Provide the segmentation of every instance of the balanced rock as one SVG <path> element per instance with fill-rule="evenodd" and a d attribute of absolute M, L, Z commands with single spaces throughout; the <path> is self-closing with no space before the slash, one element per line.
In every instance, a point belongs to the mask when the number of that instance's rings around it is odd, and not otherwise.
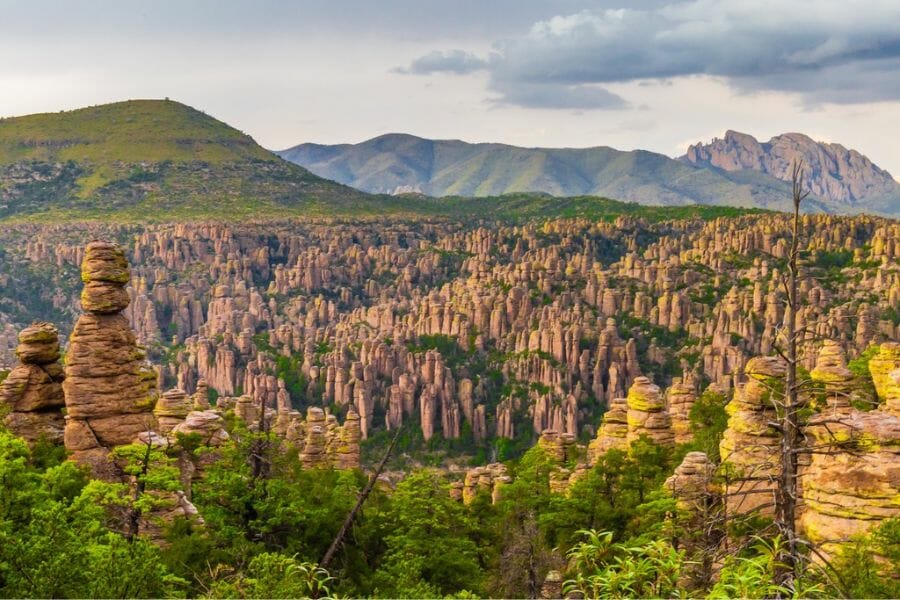
<path fill-rule="evenodd" d="M 145 354 L 137 344 L 135 335 L 122 311 L 128 304 L 128 296 L 124 289 L 129 277 L 128 266 L 123 250 L 117 245 L 104 242 L 92 242 L 86 247 L 82 267 L 82 278 L 86 285 L 82 293 L 82 306 L 87 312 L 79 317 L 71 334 L 66 360 L 64 389 L 66 410 L 65 444 L 75 460 L 90 465 L 96 474 L 109 473 L 106 456 L 111 447 L 132 443 L 139 433 L 152 429 L 153 423 L 152 411 L 157 400 L 156 373 L 144 363 Z"/>
<path fill-rule="evenodd" d="M 191 412 L 192 401 L 182 389 L 175 388 L 165 392 L 158 400 L 153 411 L 157 421 L 157 430 L 163 434 L 167 434 L 184 421 L 187 415 Z"/>
<path fill-rule="evenodd" d="M 0 403 L 10 411 L 3 420 L 12 432 L 32 443 L 42 439 L 55 443 L 61 443 L 63 439 L 64 419 L 61 409 L 65 404 L 62 383 L 65 378 L 63 368 L 59 362 L 60 352 L 57 328 L 48 323 L 36 323 L 24 329 L 19 333 L 16 354 L 22 364 L 14 368 L 0 386 Z"/>
<path fill-rule="evenodd" d="M 691 442 L 693 438 L 689 416 L 697 396 L 693 383 L 688 375 L 674 382 L 666 391 L 667 404 L 675 443 L 680 444 Z"/>
<path fill-rule="evenodd" d="M 336 436 L 337 440 L 332 460 L 335 468 L 340 469 L 350 469 L 359 468 L 360 464 L 360 444 L 361 436 L 360 417 L 358 413 L 351 407 L 342 426 L 338 428 Z"/>
<path fill-rule="evenodd" d="M 305 445 L 300 454 L 300 458 L 304 468 L 316 468 L 326 466 L 327 462 L 326 447 L 327 442 L 326 431 L 326 419 L 325 412 L 320 407 L 309 407 L 307 410 L 306 423 L 306 434 Z"/>
<path fill-rule="evenodd" d="M 627 436 L 628 432 L 627 414 L 628 410 L 626 398 L 617 397 L 611 401 L 608 410 L 603 414 L 601 425 L 595 438 L 590 442 L 588 450 L 588 458 L 591 465 L 596 464 L 600 457 L 611 449 L 627 450 L 628 444 Z"/>
<path fill-rule="evenodd" d="M 203 444 L 209 446 L 219 446 L 229 439 L 229 435 L 225 429 L 225 422 L 221 415 L 214 410 L 190 411 L 184 419 L 171 430 L 172 435 L 180 434 L 189 435 L 194 434 L 199 435 Z"/>
<path fill-rule="evenodd" d="M 627 399 L 627 440 L 630 445 L 644 434 L 657 444 L 664 445 L 673 445 L 674 437 L 668 412 L 659 387 L 652 383 L 647 377 L 639 376 L 634 381 L 628 392 Z"/>
<path fill-rule="evenodd" d="M 679 508 L 689 511 L 695 511 L 701 509 L 711 492 L 710 486 L 715 467 L 704 452 L 689 452 L 671 476 L 665 481 L 665 486 L 677 500 Z"/>

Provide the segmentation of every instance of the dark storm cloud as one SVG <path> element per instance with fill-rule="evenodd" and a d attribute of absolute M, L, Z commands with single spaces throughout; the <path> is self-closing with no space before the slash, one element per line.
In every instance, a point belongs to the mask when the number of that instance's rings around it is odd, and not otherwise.
<path fill-rule="evenodd" d="M 697 75 L 720 77 L 740 91 L 783 91 L 800 93 L 807 103 L 850 103 L 900 99 L 898 62 L 900 58 L 900 3 L 890 0 L 859 3 L 829 0 L 787 3 L 773 0 L 697 0 L 648 8 L 585 10 L 536 22 L 525 34 L 497 42 L 488 63 L 492 90 L 500 94 L 500 102 L 527 106 L 572 108 L 573 93 L 581 97 L 577 108 L 608 108 L 622 105 L 596 85 Z M 414 73 L 434 72 L 423 68 Z"/>

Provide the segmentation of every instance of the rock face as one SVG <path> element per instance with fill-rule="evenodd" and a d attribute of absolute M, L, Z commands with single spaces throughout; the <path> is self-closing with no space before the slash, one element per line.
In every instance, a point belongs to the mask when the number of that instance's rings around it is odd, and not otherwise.
<path fill-rule="evenodd" d="M 451 487 L 451 495 L 461 500 L 467 505 L 472 503 L 480 492 L 486 492 L 490 495 L 492 503 L 496 503 L 502 498 L 502 488 L 512 482 L 512 478 L 508 475 L 506 465 L 499 463 L 492 463 L 487 465 L 473 468 L 466 472 L 462 486 Z"/>
<path fill-rule="evenodd" d="M 809 465 L 800 471 L 804 510 L 801 515 L 800 525 L 811 541 L 823 545 L 826 551 L 833 550 L 836 545 L 866 531 L 886 519 L 900 517 L 900 416 L 879 410 L 864 412 L 854 410 L 842 417 L 840 424 L 823 422 L 827 415 L 813 420 L 807 430 L 821 451 L 812 454 Z"/>
<path fill-rule="evenodd" d="M 890 174 L 876 166 L 865 156 L 854 150 L 849 150 L 838 144 L 816 142 L 807 136 L 799 133 L 788 133 L 777 136 L 762 144 L 752 136 L 728 130 L 723 139 L 715 139 L 709 144 L 700 143 L 690 146 L 686 154 L 681 160 L 700 165 L 709 165 L 729 171 L 744 170 L 753 170 L 768 174 L 789 182 L 791 165 L 794 160 L 804 161 L 804 180 L 814 196 L 843 205 L 853 205 L 874 197 L 892 196 L 900 199 L 900 187 Z"/>
<path fill-rule="evenodd" d="M 886 410 L 895 414 L 900 414 L 900 364 L 900 343 L 888 342 L 881 345 L 878 352 L 869 362 L 869 368 L 879 400 L 884 402 Z"/>
<path fill-rule="evenodd" d="M 64 389 L 66 410 L 65 443 L 74 460 L 89 464 L 97 476 L 110 475 L 106 456 L 111 447 L 132 443 L 139 434 L 153 428 L 152 411 L 157 401 L 156 373 L 145 364 L 143 350 L 138 347 L 135 335 L 122 311 L 129 304 L 129 297 L 124 288 L 130 277 L 128 264 L 121 246 L 104 242 L 91 242 L 85 249 L 82 267 L 82 279 L 85 285 L 82 295 L 82 306 L 86 312 L 77 321 L 71 335 L 66 360 Z"/>
<path fill-rule="evenodd" d="M 627 438 L 628 430 L 628 423 L 627 419 L 628 409 L 627 400 L 623 398 L 614 398 L 611 402 L 607 411 L 603 416 L 601 425 L 595 439 L 590 442 L 588 450 L 589 463 L 595 465 L 600 456 L 612 449 L 627 450 L 629 443 Z"/>
<path fill-rule="evenodd" d="M 672 385 L 666 390 L 666 402 L 670 416 L 675 444 L 689 443 L 693 438 L 689 416 L 697 396 L 694 383 L 691 377 L 686 375 L 679 380 L 674 381 Z"/>
<path fill-rule="evenodd" d="M 652 383 L 648 378 L 642 376 L 636 378 L 627 395 L 627 438 L 629 445 L 645 434 L 654 442 L 661 445 L 671 445 L 675 442 L 669 415 L 659 387 Z"/>
<path fill-rule="evenodd" d="M 679 508 L 688 511 L 696 511 L 702 509 L 712 492 L 710 488 L 712 478 L 715 471 L 715 466 L 703 452 L 690 452 L 685 457 L 680 465 L 675 469 L 674 474 L 666 480 L 665 486 L 677 500 Z"/>
<path fill-rule="evenodd" d="M 826 340 L 818 353 L 815 367 L 810 373 L 811 378 L 823 386 L 826 396 L 826 402 L 832 413 L 846 413 L 850 408 L 850 402 L 854 384 L 854 376 L 847 366 L 846 358 L 840 344 L 832 340 Z"/>
<path fill-rule="evenodd" d="M 748 362 L 745 369 L 748 381 L 736 389 L 733 398 L 725 408 L 729 416 L 727 428 L 720 443 L 720 456 L 731 472 L 725 488 L 726 503 L 729 514 L 736 515 L 748 514 L 759 509 L 762 515 L 772 515 L 772 507 L 763 507 L 772 501 L 773 480 L 781 472 L 778 457 L 779 438 L 777 432 L 768 425 L 778 418 L 771 398 L 782 383 L 787 370 L 784 361 L 775 357 L 755 357 Z"/>
<path fill-rule="evenodd" d="M 64 378 L 63 366 L 59 363 L 60 349 L 57 328 L 49 323 L 36 323 L 22 330 L 18 337 L 16 355 L 21 363 L 12 370 L 0 386 L 0 404 L 10 410 L 4 421 L 13 433 L 33 443 L 41 439 L 54 443 L 62 443 L 64 420 L 61 409 L 65 404 L 62 386 Z"/>
<path fill-rule="evenodd" d="M 221 415 L 214 410 L 190 411 L 183 420 L 172 429 L 171 434 L 176 435 L 180 433 L 185 435 L 194 434 L 199 435 L 202 443 L 207 446 L 218 447 L 229 439 L 229 435 L 225 429 L 225 422 Z"/>
<path fill-rule="evenodd" d="M 192 408 L 192 400 L 182 389 L 177 388 L 167 391 L 161 396 L 157 402 L 153 412 L 156 418 L 157 424 L 156 430 L 160 433 L 165 435 L 169 433 L 185 420 Z"/>

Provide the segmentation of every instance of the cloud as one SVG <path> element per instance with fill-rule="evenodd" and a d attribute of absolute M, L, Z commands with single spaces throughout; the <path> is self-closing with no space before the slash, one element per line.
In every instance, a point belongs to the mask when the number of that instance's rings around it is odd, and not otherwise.
<path fill-rule="evenodd" d="M 538 21 L 523 35 L 497 42 L 489 59 L 477 59 L 478 69 L 488 69 L 491 87 L 505 103 L 548 108 L 608 108 L 622 106 L 622 100 L 601 86 L 618 83 L 666 80 L 686 76 L 718 77 L 740 92 L 775 91 L 797 93 L 809 104 L 828 102 L 848 104 L 900 98 L 900 4 L 894 0 L 868 0 L 863 8 L 841 0 L 802 1 L 786 3 L 781 0 L 694 0 L 642 9 L 587 10 Z M 413 65 L 446 62 L 448 66 L 470 56 L 459 50 L 448 53 L 433 53 L 416 60 Z M 470 73 L 475 63 L 466 70 L 462 63 L 452 72 Z M 411 67 L 409 73 L 422 72 Z"/>
<path fill-rule="evenodd" d="M 397 72 L 419 75 L 426 75 L 438 73 L 466 74 L 486 69 L 488 65 L 488 61 L 468 52 L 461 50 L 450 50 L 448 51 L 434 51 L 415 60 L 406 68 L 398 68 Z"/>
<path fill-rule="evenodd" d="M 592 85 L 553 85 L 536 82 L 512 83 L 508 82 L 498 90 L 502 93 L 494 102 L 501 105 L 511 105 L 532 108 L 567 109 L 574 110 L 610 109 L 626 108 L 628 105 L 623 98 L 601 87 Z"/>

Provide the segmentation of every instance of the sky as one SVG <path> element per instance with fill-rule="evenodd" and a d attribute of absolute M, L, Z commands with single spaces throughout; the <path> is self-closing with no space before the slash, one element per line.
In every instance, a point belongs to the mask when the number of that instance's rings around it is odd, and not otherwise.
<path fill-rule="evenodd" d="M 0 117 L 57 111 L 133 98 L 171 98 L 201 109 L 249 134 L 268 149 L 283 149 L 303 142 L 352 143 L 393 131 L 433 138 L 502 142 L 523 146 L 644 148 L 677 157 L 691 144 L 721 136 L 730 128 L 764 140 L 790 130 L 859 150 L 897 178 L 900 174 L 900 1 L 650 0 L 464 0 L 441 2 L 433 0 L 90 0 L 0 0 Z"/>

